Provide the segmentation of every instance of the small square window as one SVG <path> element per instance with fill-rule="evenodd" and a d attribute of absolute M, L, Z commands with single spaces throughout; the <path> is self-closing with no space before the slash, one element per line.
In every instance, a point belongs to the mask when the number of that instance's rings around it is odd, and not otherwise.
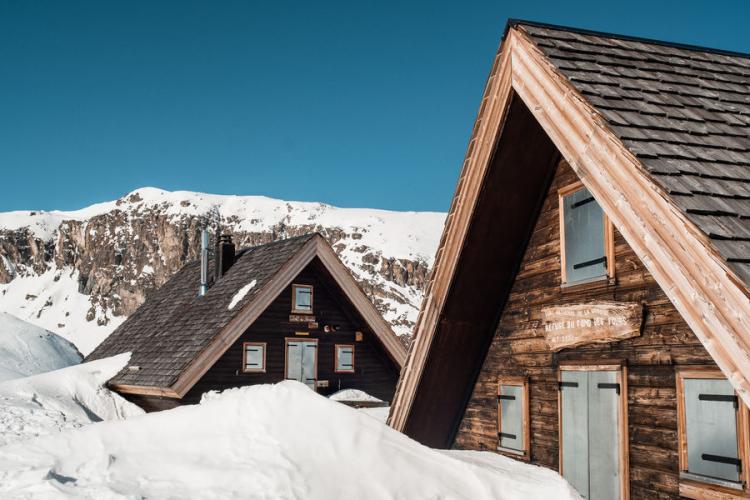
<path fill-rule="evenodd" d="M 260 372 L 266 372 L 266 343 L 246 342 L 243 345 L 243 372 L 247 373 Z"/>
<path fill-rule="evenodd" d="M 570 284 L 592 280 L 609 275 L 612 268 L 611 242 L 612 234 L 610 225 L 605 214 L 590 192 L 580 182 L 560 190 L 559 194 L 562 273 L 563 283 Z"/>
<path fill-rule="evenodd" d="M 313 311 L 313 287 L 308 285 L 295 285 L 292 286 L 292 309 L 294 313 L 311 314 Z"/>
<path fill-rule="evenodd" d="M 498 383 L 498 450 L 528 458 L 530 449 L 529 442 L 529 418 L 528 385 L 527 379 L 523 377 L 501 377 Z"/>
<path fill-rule="evenodd" d="M 681 488 L 682 492 L 682 481 L 687 480 L 694 488 L 696 484 L 705 483 L 741 490 L 746 474 L 743 470 L 746 451 L 739 436 L 747 436 L 747 410 L 726 378 L 716 369 L 692 369 L 678 370 L 677 379 L 679 449 Z"/>
<path fill-rule="evenodd" d="M 352 373 L 355 371 L 354 364 L 354 345 L 345 345 L 337 344 L 335 347 L 335 373 Z"/>

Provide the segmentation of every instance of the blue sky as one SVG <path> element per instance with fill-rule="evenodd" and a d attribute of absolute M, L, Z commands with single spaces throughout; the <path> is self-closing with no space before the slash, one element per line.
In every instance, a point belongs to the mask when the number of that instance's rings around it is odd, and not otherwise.
<path fill-rule="evenodd" d="M 291 200 L 321 201 L 341 206 L 417 210 L 447 210 L 485 81 L 507 19 L 512 17 L 748 52 L 747 21 L 750 17 L 750 2 L 646 1 L 605 2 L 599 1 L 385 2 L 320 1 L 316 2 L 21 1 L 3 0 L 0 9 L 0 210 L 74 208 L 118 197 L 136 187 L 147 186 L 231 194 L 259 194 Z"/>

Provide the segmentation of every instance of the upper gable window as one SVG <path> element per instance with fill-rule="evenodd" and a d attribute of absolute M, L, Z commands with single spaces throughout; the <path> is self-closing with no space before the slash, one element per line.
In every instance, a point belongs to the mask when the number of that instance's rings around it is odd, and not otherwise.
<path fill-rule="evenodd" d="M 313 313 L 313 287 L 308 285 L 298 285 L 296 284 L 292 286 L 292 311 L 296 313 L 309 314 Z"/>
<path fill-rule="evenodd" d="M 612 254 L 611 231 L 607 218 L 602 209 L 588 190 L 580 182 L 559 190 L 562 269 L 562 280 L 566 285 L 604 277 L 610 274 Z"/>

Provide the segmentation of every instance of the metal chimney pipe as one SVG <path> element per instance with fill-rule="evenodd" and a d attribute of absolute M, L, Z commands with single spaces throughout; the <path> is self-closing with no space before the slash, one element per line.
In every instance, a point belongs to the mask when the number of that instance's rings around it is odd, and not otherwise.
<path fill-rule="evenodd" d="M 208 282 L 209 238 L 209 233 L 207 229 L 203 229 L 201 233 L 201 279 L 199 292 L 199 296 L 204 296 L 208 290 Z"/>

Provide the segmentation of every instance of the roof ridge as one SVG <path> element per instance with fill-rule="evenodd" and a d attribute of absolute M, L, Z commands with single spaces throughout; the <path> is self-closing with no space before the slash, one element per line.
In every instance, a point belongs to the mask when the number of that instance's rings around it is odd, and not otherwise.
<path fill-rule="evenodd" d="M 301 235 L 295 236 L 288 238 L 284 238 L 256 245 L 239 248 L 237 251 L 237 255 L 241 252 L 244 253 L 252 250 L 259 249 L 267 247 L 290 242 L 300 240 L 310 239 L 316 236 L 322 236 L 320 232 L 314 231 L 315 232 L 306 233 Z"/>
<path fill-rule="evenodd" d="M 702 46 L 677 42 L 672 42 L 656 39 L 587 29 L 514 18 L 508 18 L 503 36 L 504 41 L 510 28 L 520 25 L 526 25 L 536 27 L 553 29 L 587 35 L 599 36 L 623 40 L 640 42 L 694 51 L 706 52 L 723 55 L 740 57 L 750 59 L 750 53 Z"/>

